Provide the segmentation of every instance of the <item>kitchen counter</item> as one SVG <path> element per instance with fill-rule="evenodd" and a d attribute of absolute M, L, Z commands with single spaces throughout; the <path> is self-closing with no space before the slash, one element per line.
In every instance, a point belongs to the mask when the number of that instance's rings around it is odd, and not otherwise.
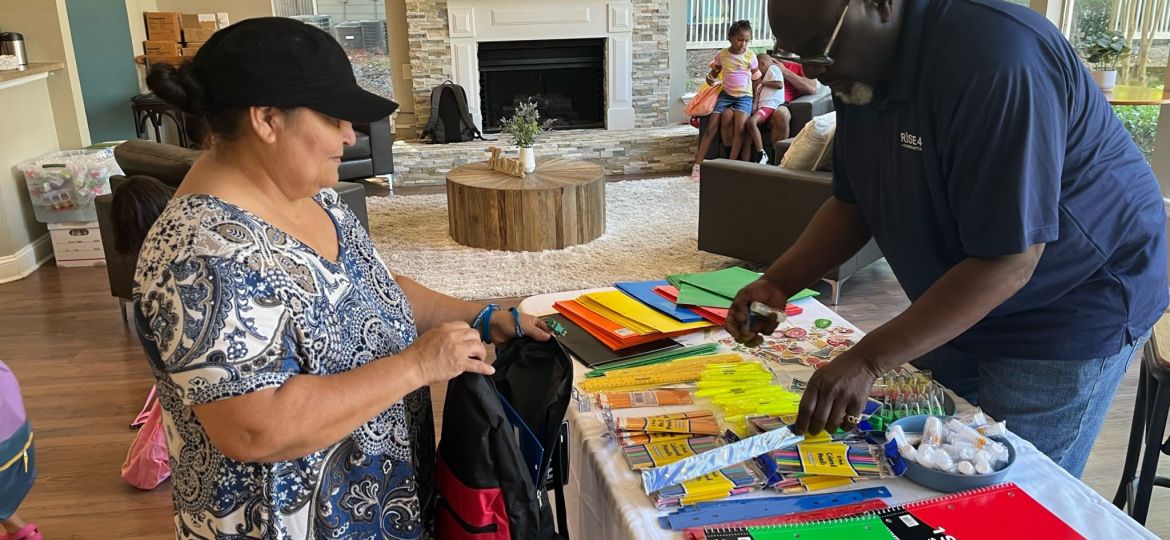
<path fill-rule="evenodd" d="M 32 78 L 38 74 L 54 72 L 65 68 L 64 62 L 40 62 L 38 63 L 30 63 L 21 69 L 0 71 L 0 88 L 4 88 L 17 85 L 22 83 L 21 79 L 28 78 Z"/>

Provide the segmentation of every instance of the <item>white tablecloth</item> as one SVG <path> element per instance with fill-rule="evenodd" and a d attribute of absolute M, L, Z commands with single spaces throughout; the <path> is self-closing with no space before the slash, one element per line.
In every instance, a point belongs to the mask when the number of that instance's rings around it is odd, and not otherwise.
<path fill-rule="evenodd" d="M 603 437 L 606 428 L 593 412 L 581 412 L 573 402 L 568 413 L 570 473 L 565 496 L 570 535 L 574 539 L 678 539 L 683 535 L 660 527 L 657 518 L 670 512 L 656 509 L 642 489 L 638 475 L 629 469 L 613 440 Z M 1007 480 L 1015 483 L 1084 536 L 1091 539 L 1120 539 L 1157 538 L 1086 485 L 1063 470 L 1029 443 L 1009 432 L 1008 437 L 1018 451 L 1018 458 Z M 864 487 L 883 485 L 889 488 L 894 497 L 884 501 L 891 506 L 940 495 L 903 478 L 879 482 L 865 482 Z M 813 298 L 797 302 L 805 310 L 802 314 L 791 318 L 798 326 L 807 326 L 816 318 L 832 319 L 835 325 L 851 326 L 837 314 Z M 575 298 L 588 290 L 535 296 L 522 301 L 520 308 L 523 312 L 539 316 L 554 313 L 554 301 Z M 726 335 L 721 331 L 709 331 L 685 337 L 687 344 L 717 340 Z M 783 366 L 785 374 L 807 379 L 809 368 Z M 957 407 L 961 410 L 971 408 L 970 404 L 956 397 Z M 575 361 L 577 378 L 583 378 L 585 368 Z M 761 496 L 776 496 L 774 492 L 764 491 Z"/>

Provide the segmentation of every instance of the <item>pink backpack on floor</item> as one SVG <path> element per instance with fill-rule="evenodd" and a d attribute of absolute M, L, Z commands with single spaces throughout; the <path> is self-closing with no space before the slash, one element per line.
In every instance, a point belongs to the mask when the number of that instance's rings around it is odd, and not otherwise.
<path fill-rule="evenodd" d="M 166 437 L 163 422 L 161 405 L 156 395 L 156 388 L 152 387 L 145 405 L 132 424 L 131 428 L 140 427 L 121 468 L 121 476 L 129 484 L 140 489 L 151 490 L 170 477 L 171 473 Z"/>

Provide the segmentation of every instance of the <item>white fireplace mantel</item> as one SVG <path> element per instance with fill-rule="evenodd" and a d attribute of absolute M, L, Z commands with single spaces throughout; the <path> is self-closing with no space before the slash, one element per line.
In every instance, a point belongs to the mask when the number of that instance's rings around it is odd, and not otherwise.
<path fill-rule="evenodd" d="M 477 125 L 482 128 L 478 58 L 478 42 L 597 38 L 606 38 L 606 129 L 632 129 L 635 124 L 632 83 L 634 13 L 632 3 L 589 0 L 560 0 L 554 3 L 531 0 L 448 0 L 448 8 L 453 80 L 467 90 L 469 109 Z"/>

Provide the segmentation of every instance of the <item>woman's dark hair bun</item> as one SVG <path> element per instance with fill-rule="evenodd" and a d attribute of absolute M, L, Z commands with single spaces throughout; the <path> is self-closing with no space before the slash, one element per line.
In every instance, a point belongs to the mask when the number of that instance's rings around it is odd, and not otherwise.
<path fill-rule="evenodd" d="M 191 62 L 185 62 L 177 67 L 168 63 L 155 64 L 151 69 L 146 78 L 147 85 L 154 94 L 169 104 L 188 114 L 203 115 L 205 93 L 204 88 L 194 76 L 194 69 Z"/>

